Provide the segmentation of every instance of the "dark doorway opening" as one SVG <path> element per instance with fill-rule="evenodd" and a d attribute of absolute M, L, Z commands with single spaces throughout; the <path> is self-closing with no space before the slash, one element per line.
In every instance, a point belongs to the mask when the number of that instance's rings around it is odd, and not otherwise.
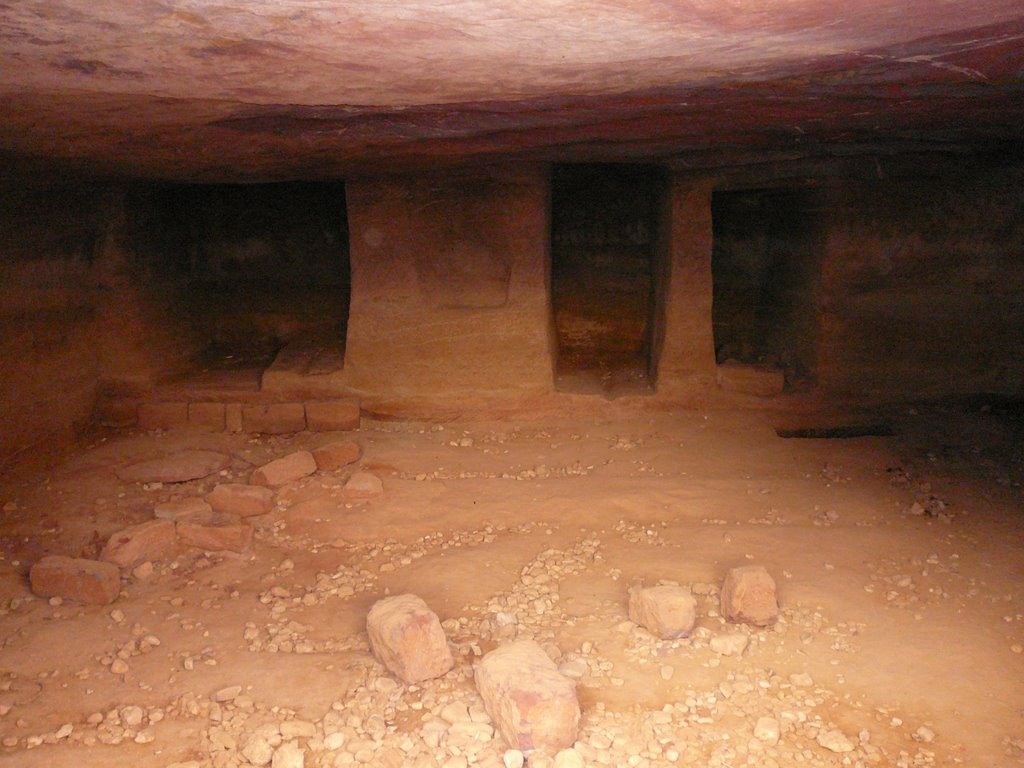
<path fill-rule="evenodd" d="M 556 385 L 560 390 L 604 394 L 610 397 L 651 392 L 655 376 L 652 361 L 658 221 L 665 184 L 662 172 L 655 167 L 626 165 L 560 165 L 553 169 L 551 211 L 552 301 L 557 342 Z"/>
<path fill-rule="evenodd" d="M 182 321 L 197 351 L 194 360 L 201 372 L 246 371 L 258 376 L 287 345 L 314 344 L 329 350 L 331 365 L 342 366 L 350 297 L 349 239 L 344 184 L 339 183 L 283 183 L 252 185 L 173 185 L 137 189 L 130 197 L 129 220 L 135 251 L 145 255 L 168 276 L 168 285 L 177 291 Z"/>
<path fill-rule="evenodd" d="M 814 372 L 816 317 L 815 292 L 818 257 L 821 250 L 816 200 L 813 190 L 795 189 L 762 189 L 714 192 L 712 203 L 713 229 L 713 326 L 718 365 L 742 365 L 783 371 L 788 388 L 809 382 Z"/>

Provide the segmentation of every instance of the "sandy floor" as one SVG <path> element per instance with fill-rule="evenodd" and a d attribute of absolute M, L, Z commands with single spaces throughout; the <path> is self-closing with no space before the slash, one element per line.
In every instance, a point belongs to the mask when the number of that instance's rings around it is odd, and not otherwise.
<path fill-rule="evenodd" d="M 124 435 L 96 440 L 53 468 L 8 470 L 1 490 L 3 559 L 0 563 L 0 764 L 14 766 L 235 766 L 261 763 L 258 746 L 295 742 L 307 765 L 500 766 L 504 747 L 491 733 L 471 680 L 473 660 L 513 634 L 538 639 L 577 682 L 584 715 L 577 749 L 589 765 L 663 766 L 1024 765 L 1024 563 L 1022 501 L 1024 438 L 1020 424 L 990 413 L 902 409 L 892 438 L 781 440 L 770 415 L 719 411 L 560 423 L 429 424 L 367 421 L 353 437 L 365 448 L 361 465 L 384 479 L 384 498 L 345 503 L 339 489 L 352 469 L 314 475 L 281 489 L 274 512 L 257 520 L 256 542 L 248 555 L 181 550 L 144 580 L 129 578 L 117 603 L 101 608 L 32 598 L 25 576 L 43 552 L 91 556 L 113 530 L 151 518 L 155 503 L 209 491 L 222 475 L 182 484 L 132 485 L 118 481 L 114 469 L 189 446 L 232 454 L 228 477 L 245 482 L 254 465 L 338 436 L 305 434 L 287 438 L 185 433 Z M 368 653 L 364 613 L 381 595 L 415 591 L 440 615 L 456 653 L 456 668 L 445 677 L 420 686 L 395 685 Z M 688 584 L 698 597 L 699 629 L 686 640 L 661 641 L 626 620 L 626 591 L 639 581 Z M 745 563 L 764 564 L 778 581 L 782 621 L 769 631 L 726 625 L 717 615 L 717 590 L 727 569 Z M 723 656 L 710 649 L 710 638 L 736 630 L 750 636 L 742 656 Z M 779 722 L 781 740 L 754 738 L 754 725 L 764 716 Z M 499 627 L 498 612 L 515 613 L 517 625 Z M 128 664 L 126 675 L 110 671 L 118 656 Z M 845 739 L 852 752 L 829 750 Z"/>

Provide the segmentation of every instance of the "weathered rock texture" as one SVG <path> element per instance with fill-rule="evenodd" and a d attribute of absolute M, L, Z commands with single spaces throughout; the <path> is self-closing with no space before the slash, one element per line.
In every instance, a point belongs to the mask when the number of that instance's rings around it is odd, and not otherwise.
<path fill-rule="evenodd" d="M 47 556 L 34 564 L 30 570 L 30 583 L 34 593 L 43 597 L 59 597 L 87 603 L 106 604 L 114 601 L 118 596 L 120 589 L 120 572 L 115 564 L 86 559 L 78 559 L 61 556 Z"/>
<path fill-rule="evenodd" d="M 221 551 L 225 550 L 242 553 L 248 550 L 252 541 L 254 531 L 252 526 L 242 520 L 236 515 L 216 512 L 206 518 L 188 520 L 177 523 L 177 536 L 181 544 L 209 551 Z"/>
<path fill-rule="evenodd" d="M 100 555 L 100 559 L 126 569 L 148 560 L 156 560 L 168 555 L 175 545 L 175 523 L 166 519 L 156 519 L 120 530 L 111 536 Z"/>
<path fill-rule="evenodd" d="M 242 409 L 243 426 L 246 431 L 270 434 L 285 434 L 303 431 L 306 427 L 305 409 L 302 403 L 276 403 L 278 404 L 247 406 Z"/>
<path fill-rule="evenodd" d="M 120 15 L 77 0 L 41 16 L 32 4 L 13 3 L 3 8 L 0 24 L 11 32 L 0 55 L 5 110 L 0 128 L 5 152 L 62 168 L 74 161 L 90 170 L 181 179 L 332 177 L 485 162 L 507 153 L 519 160 L 666 157 L 692 168 L 714 162 L 727 147 L 733 164 L 756 151 L 827 153 L 830 142 L 871 149 L 883 138 L 923 147 L 967 140 L 1019 139 L 1020 5 L 1006 0 L 978 0 L 965 15 L 938 3 L 878 0 L 852 10 L 828 0 L 747 4 L 606 4 L 594 2 L 540 8 L 510 0 L 489 4 L 463 0 L 449 4 L 409 3 L 399 18 L 379 5 L 317 6 L 306 13 L 281 16 L 259 3 L 232 5 L 227 13 L 196 3 L 183 18 L 150 1 Z"/>
<path fill-rule="evenodd" d="M 446 674 L 452 667 L 454 662 L 438 617 L 420 597 L 410 594 L 403 594 L 382 599 L 372 606 L 367 616 L 367 630 L 371 649 L 375 657 L 391 672 L 406 683 L 417 683 Z"/>
<path fill-rule="evenodd" d="M 126 482 L 154 482 L 177 483 L 206 477 L 227 467 L 230 463 L 230 456 L 213 451 L 199 450 L 185 450 L 160 458 L 139 462 L 117 470 L 118 477 Z"/>
<path fill-rule="evenodd" d="M 383 484 L 380 478 L 372 473 L 364 471 L 360 471 L 352 475 L 346 483 L 343 490 L 346 497 L 353 499 L 368 499 L 375 498 L 383 494 Z"/>
<path fill-rule="evenodd" d="M 553 365 L 546 267 L 547 231 L 545 218 L 546 180 L 541 173 L 499 179 L 461 179 L 443 183 L 430 179 L 350 183 L 347 190 L 351 233 L 352 294 L 345 365 L 348 384 L 359 390 L 394 397 L 421 397 L 426 393 L 443 391 L 452 396 L 529 394 L 550 391 Z"/>
<path fill-rule="evenodd" d="M 305 407 L 307 428 L 311 431 L 346 431 L 358 429 L 360 422 L 360 407 L 357 401 L 314 401 L 306 403 Z"/>
<path fill-rule="evenodd" d="M 176 522 L 181 520 L 209 515 L 212 510 L 211 504 L 199 497 L 188 497 L 163 503 L 154 506 L 154 515 L 158 518 L 171 520 Z"/>
<path fill-rule="evenodd" d="M 778 617 L 778 601 L 775 581 L 763 566 L 752 566 L 735 567 L 728 572 L 721 589 L 721 614 L 730 621 L 747 623 L 759 626 L 767 626 L 774 623 Z"/>
<path fill-rule="evenodd" d="M 307 451 L 296 451 L 281 458 L 271 461 L 253 472 L 250 481 L 253 485 L 272 487 L 278 487 L 310 475 L 318 469 L 312 454 Z"/>
<path fill-rule="evenodd" d="M 245 517 L 262 515 L 270 511 L 273 507 L 274 493 L 271 488 L 261 486 L 236 483 L 224 483 L 216 486 L 206 498 L 209 507 L 216 511 Z"/>
<path fill-rule="evenodd" d="M 629 590 L 628 613 L 631 620 L 663 639 L 674 639 L 688 636 L 693 631 L 696 621 L 696 601 L 690 590 L 679 586 L 661 585 L 653 587 L 634 587 Z"/>
<path fill-rule="evenodd" d="M 525 751 L 537 749 L 552 753 L 572 745 L 576 741 L 580 712 L 574 681 L 560 674 L 555 664 L 538 644 L 531 640 L 521 640 L 504 645 L 485 655 L 475 668 L 475 682 L 488 713 L 509 747 Z"/>
<path fill-rule="evenodd" d="M 346 441 L 335 441 L 314 449 L 312 454 L 319 470 L 326 471 L 334 470 L 353 463 L 359 460 L 362 454 L 362 449 L 357 443 Z"/>

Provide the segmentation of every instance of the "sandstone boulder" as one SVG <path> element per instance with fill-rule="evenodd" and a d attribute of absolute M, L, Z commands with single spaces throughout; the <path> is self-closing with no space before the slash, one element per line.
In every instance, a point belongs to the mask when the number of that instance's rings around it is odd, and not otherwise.
<path fill-rule="evenodd" d="M 166 502 L 156 505 L 154 509 L 154 514 L 157 518 L 170 520 L 176 522 L 187 519 L 209 515 L 213 509 L 206 501 L 199 497 L 193 496 Z"/>
<path fill-rule="evenodd" d="M 379 477 L 369 472 L 361 471 L 352 475 L 346 483 L 344 487 L 344 494 L 347 498 L 354 499 L 364 499 L 375 498 L 383 494 L 383 484 Z"/>
<path fill-rule="evenodd" d="M 269 488 L 259 485 L 252 485 L 236 483 L 226 483 L 217 485 L 206 498 L 207 503 L 214 511 L 243 517 L 256 516 L 270 512 L 273 506 L 274 492 Z"/>
<path fill-rule="evenodd" d="M 172 521 L 164 519 L 155 519 L 120 530 L 111 536 L 100 555 L 101 560 L 112 563 L 121 568 L 128 569 L 145 561 L 159 560 L 170 552 L 175 544 L 175 525 Z"/>
<path fill-rule="evenodd" d="M 688 589 L 679 586 L 661 585 L 647 588 L 635 587 L 631 589 L 629 595 L 628 612 L 630 620 L 644 627 L 657 636 L 666 640 L 687 637 L 693 631 L 696 621 L 696 600 Z"/>
<path fill-rule="evenodd" d="M 421 598 L 409 593 L 385 598 L 375 603 L 367 615 L 367 628 L 371 649 L 375 657 L 391 672 L 406 683 L 416 683 L 445 675 L 452 667 L 454 662 L 438 617 Z"/>
<path fill-rule="evenodd" d="M 118 597 L 120 590 L 120 572 L 117 566 L 111 563 L 53 555 L 45 557 L 33 565 L 30 571 L 30 582 L 32 590 L 36 595 L 43 597 L 56 597 L 94 604 L 107 604 L 112 602 Z"/>
<path fill-rule="evenodd" d="M 242 521 L 237 515 L 214 512 L 206 518 L 185 521 L 177 523 L 177 533 L 179 541 L 184 545 L 198 548 L 208 551 L 231 551 L 240 553 L 247 551 L 252 541 L 254 531 L 251 525 Z"/>
<path fill-rule="evenodd" d="M 750 565 L 731 569 L 727 575 L 721 590 L 721 613 L 729 621 L 752 624 L 758 626 L 767 626 L 775 623 L 778 617 L 778 604 L 775 581 L 763 566 Z"/>
<path fill-rule="evenodd" d="M 362 454 L 361 448 L 357 443 L 350 441 L 334 441 L 311 451 L 318 468 L 323 471 L 331 471 L 353 463 L 359 460 Z"/>
<path fill-rule="evenodd" d="M 560 674 L 555 664 L 539 644 L 530 639 L 505 644 L 485 655 L 475 668 L 475 682 L 488 714 L 509 747 L 527 752 L 538 749 L 551 753 L 570 747 L 576 741 L 580 712 L 574 681 Z"/>
<path fill-rule="evenodd" d="M 250 479 L 251 484 L 273 488 L 278 487 L 310 475 L 317 470 L 317 465 L 311 453 L 303 450 L 292 453 L 263 465 L 253 473 Z"/>

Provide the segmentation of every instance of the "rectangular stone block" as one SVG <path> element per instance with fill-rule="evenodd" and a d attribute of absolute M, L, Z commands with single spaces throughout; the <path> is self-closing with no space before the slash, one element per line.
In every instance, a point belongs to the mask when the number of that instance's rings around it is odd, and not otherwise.
<path fill-rule="evenodd" d="M 154 507 L 154 514 L 156 518 L 170 520 L 176 522 L 208 515 L 213 511 L 211 505 L 199 497 L 189 497 L 181 499 L 170 501 L 159 504 Z"/>
<path fill-rule="evenodd" d="M 231 551 L 241 553 L 247 551 L 251 544 L 254 530 L 252 526 L 240 520 L 239 516 L 215 513 L 204 520 L 185 521 L 177 523 L 177 533 L 179 541 L 184 545 L 194 547 L 208 551 Z"/>
<path fill-rule="evenodd" d="M 278 487 L 307 476 L 317 471 L 317 465 L 311 453 L 307 451 L 297 451 L 272 461 L 255 470 L 250 479 L 250 483 L 257 486 Z"/>
<path fill-rule="evenodd" d="M 574 681 L 559 673 L 555 664 L 534 640 L 522 640 L 503 645 L 485 655 L 475 669 L 475 682 L 488 713 L 508 746 L 522 751 L 539 750 L 551 753 L 570 747 L 576 741 L 580 712 Z"/>
<path fill-rule="evenodd" d="M 358 401 L 346 400 L 307 402 L 305 406 L 307 428 L 311 431 L 345 431 L 358 429 L 360 422 L 360 407 Z"/>
<path fill-rule="evenodd" d="M 689 636 L 693 630 L 696 622 L 696 600 L 688 589 L 678 586 L 660 585 L 655 587 L 643 588 L 638 586 L 629 589 L 628 612 L 630 620 L 644 627 L 662 639 L 674 639 Z"/>
<path fill-rule="evenodd" d="M 207 497 L 208 507 L 215 511 L 245 517 L 262 515 L 270 512 L 273 506 L 274 492 L 269 488 L 260 486 L 236 483 L 218 484 Z"/>
<path fill-rule="evenodd" d="M 356 462 L 361 458 L 362 452 L 361 448 L 357 443 L 349 441 L 335 441 L 314 449 L 312 453 L 318 468 L 323 471 L 332 471 Z"/>
<path fill-rule="evenodd" d="M 779 611 L 776 582 L 763 566 L 753 565 L 734 567 L 729 571 L 722 585 L 720 597 L 721 613 L 728 621 L 755 625 L 764 627 L 774 624 L 777 620 Z"/>
<path fill-rule="evenodd" d="M 184 402 L 164 402 L 162 403 L 145 403 L 140 405 L 138 409 L 138 426 L 142 429 L 168 429 L 187 426 L 188 422 L 188 404 Z"/>
<path fill-rule="evenodd" d="M 242 412 L 244 430 L 248 432 L 271 434 L 285 434 L 298 432 L 306 430 L 306 420 L 305 409 L 302 403 L 278 403 L 265 405 L 244 406 Z"/>
<path fill-rule="evenodd" d="M 193 402 L 188 405 L 188 423 L 191 428 L 212 432 L 221 432 L 225 430 L 225 407 L 223 403 L 209 402 Z"/>
<path fill-rule="evenodd" d="M 30 582 L 33 593 L 42 597 L 59 597 L 94 604 L 107 604 L 112 602 L 118 597 L 120 590 L 120 572 L 115 564 L 86 559 L 78 559 L 62 556 L 47 556 L 33 565 L 30 571 Z"/>
<path fill-rule="evenodd" d="M 175 542 L 175 525 L 170 520 L 158 518 L 120 530 L 111 536 L 100 555 L 101 560 L 112 563 L 122 568 L 130 568 L 144 561 L 159 559 L 169 553 Z"/>
<path fill-rule="evenodd" d="M 367 628 L 371 650 L 376 658 L 392 673 L 408 684 L 417 683 L 445 675 L 454 664 L 444 631 L 437 616 L 420 597 L 412 594 L 403 594 L 385 598 L 375 603 L 367 614 Z"/>

